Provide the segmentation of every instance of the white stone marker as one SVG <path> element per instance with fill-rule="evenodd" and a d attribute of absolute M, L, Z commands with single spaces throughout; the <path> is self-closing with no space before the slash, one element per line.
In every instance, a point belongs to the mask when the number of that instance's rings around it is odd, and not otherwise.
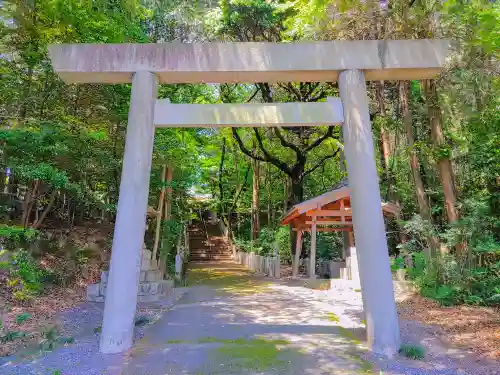
<path fill-rule="evenodd" d="M 358 288 L 359 288 L 360 284 L 359 267 L 359 262 L 356 247 L 349 247 L 350 259 L 350 274 L 353 285 L 353 287 Z"/>
<path fill-rule="evenodd" d="M 105 304 L 100 349 L 101 353 L 118 353 L 129 349 L 132 345 L 134 323 L 141 264 L 141 259 L 145 230 L 154 134 L 153 120 L 154 108 L 157 97 L 158 83 L 157 77 L 149 72 L 138 72 L 133 75 L 131 98 L 126 139 L 118 205 L 112 248 L 112 252 Z"/>
<path fill-rule="evenodd" d="M 343 133 L 353 215 L 353 223 L 358 254 L 363 301 L 367 325 L 367 333 L 369 345 L 375 353 L 391 355 L 399 350 L 400 342 L 400 334 L 393 289 L 386 235 L 382 211 L 377 171 L 374 156 L 374 150 L 364 72 L 357 70 L 347 70 L 340 73 L 338 82 L 340 94 L 343 105 L 345 122 L 343 128 Z"/>
<path fill-rule="evenodd" d="M 311 243 L 310 248 L 309 267 L 308 272 L 309 270 L 309 278 L 314 279 L 316 278 L 316 254 L 317 232 L 317 225 L 316 221 L 317 221 L 315 216 L 314 215 L 312 219 L 311 232 Z"/>

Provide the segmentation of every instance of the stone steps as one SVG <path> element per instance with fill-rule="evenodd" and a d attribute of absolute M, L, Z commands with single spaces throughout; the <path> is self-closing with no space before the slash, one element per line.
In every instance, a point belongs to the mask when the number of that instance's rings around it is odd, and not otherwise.
<path fill-rule="evenodd" d="M 218 225 L 208 225 L 207 223 L 208 239 L 205 233 L 205 228 L 194 226 L 189 229 L 190 237 L 190 249 L 189 260 L 192 262 L 221 261 L 231 261 L 233 258 L 232 251 L 227 244 L 225 240 L 221 235 Z"/>

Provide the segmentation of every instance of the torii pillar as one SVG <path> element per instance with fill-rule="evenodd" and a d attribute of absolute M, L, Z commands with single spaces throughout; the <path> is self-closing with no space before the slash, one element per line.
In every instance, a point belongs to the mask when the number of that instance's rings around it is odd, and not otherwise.
<path fill-rule="evenodd" d="M 394 296 L 393 285 L 384 221 L 382 211 L 378 177 L 375 160 L 366 86 L 364 73 L 359 70 L 347 70 L 340 73 L 338 83 L 344 111 L 344 119 L 343 132 L 345 155 L 347 163 L 349 186 L 351 193 L 351 202 L 361 285 L 369 345 L 375 352 L 393 355 L 400 347 L 400 336 L 398 320 Z"/>
<path fill-rule="evenodd" d="M 109 276 L 105 304 L 100 347 L 101 353 L 116 353 L 125 351 L 132 346 L 133 334 L 140 274 L 140 268 L 146 221 L 154 135 L 153 118 L 158 89 L 158 79 L 155 74 L 142 71 L 133 74 L 131 99 L 129 112 L 120 189 L 112 248 Z"/>

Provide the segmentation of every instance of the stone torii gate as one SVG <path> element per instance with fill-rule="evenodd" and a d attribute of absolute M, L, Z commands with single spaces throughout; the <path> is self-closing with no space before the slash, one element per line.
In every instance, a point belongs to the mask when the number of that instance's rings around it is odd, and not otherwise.
<path fill-rule="evenodd" d="M 338 125 L 342 123 L 349 182 L 351 188 L 353 223 L 359 256 L 360 275 L 367 326 L 368 342 L 373 351 L 390 355 L 399 349 L 400 333 L 394 297 L 374 153 L 365 80 L 404 80 L 433 78 L 441 72 L 449 50 L 449 42 L 442 40 L 391 40 L 387 41 L 342 41 L 303 43 L 282 43 L 130 44 L 93 44 L 51 45 L 49 51 L 54 69 L 66 83 L 133 83 L 118 204 L 100 346 L 102 353 L 123 352 L 132 346 L 134 321 L 146 216 L 153 144 L 155 127 L 289 126 Z M 212 105 L 171 104 L 166 100 L 157 100 L 158 83 L 317 82 L 338 82 L 340 98 L 323 103 L 225 104 Z"/>

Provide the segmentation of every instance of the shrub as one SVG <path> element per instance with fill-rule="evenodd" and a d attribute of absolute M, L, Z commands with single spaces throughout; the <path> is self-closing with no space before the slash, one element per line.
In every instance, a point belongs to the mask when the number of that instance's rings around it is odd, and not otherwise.
<path fill-rule="evenodd" d="M 37 230 L 29 228 L 25 228 L 20 226 L 12 226 L 1 224 L 0 227 L 0 242 L 5 248 L 13 251 L 19 248 L 19 247 L 23 247 L 33 242 L 40 237 L 41 232 Z"/>
<path fill-rule="evenodd" d="M 404 356 L 411 359 L 420 360 L 425 358 L 425 348 L 420 345 L 404 344 L 399 348 L 399 353 Z"/>
<path fill-rule="evenodd" d="M 323 260 L 327 260 L 342 259 L 342 251 L 343 245 L 342 238 L 340 233 L 330 232 L 318 232 L 317 237 L 317 252 L 318 258 Z"/>
<path fill-rule="evenodd" d="M 53 272 L 43 269 L 37 261 L 27 252 L 23 250 L 19 250 L 14 253 L 9 262 L 2 266 L 9 272 L 9 277 L 7 286 L 11 289 L 13 297 L 17 300 L 21 301 L 25 301 L 30 299 L 41 292 L 46 284 L 55 281 L 55 276 Z"/>
<path fill-rule="evenodd" d="M 152 321 L 151 317 L 144 315 L 139 315 L 141 316 L 137 316 L 135 319 L 134 325 L 140 327 L 146 325 Z"/>
<path fill-rule="evenodd" d="M 263 227 L 260 231 L 258 239 L 254 241 L 248 240 L 241 237 L 236 237 L 233 241 L 241 251 L 250 252 L 254 252 L 259 255 L 268 256 L 273 256 L 275 252 L 276 246 L 278 249 L 278 253 L 282 261 L 291 262 L 290 234 L 290 231 L 288 227 L 279 227 L 275 229 L 268 227 Z"/>
<path fill-rule="evenodd" d="M 71 344 L 75 341 L 73 337 L 66 337 L 61 335 L 58 327 L 56 326 L 46 327 L 42 332 L 42 339 L 39 344 L 39 348 L 41 352 L 48 351 L 53 351 L 57 346 L 62 345 L 66 345 Z"/>
<path fill-rule="evenodd" d="M 0 318 L 0 343 L 5 344 L 5 343 L 14 341 L 17 339 L 26 337 L 28 333 L 21 331 L 15 331 L 7 329 L 4 324 Z M 31 317 L 28 313 L 24 313 L 17 316 L 15 320 L 17 325 L 21 325 Z"/>
<path fill-rule="evenodd" d="M 449 255 L 445 256 L 431 262 L 426 262 L 422 253 L 416 253 L 414 256 L 413 267 L 407 271 L 410 279 L 414 281 L 423 296 L 437 300 L 443 305 L 461 304 L 459 303 L 478 305 L 498 305 L 500 302 L 500 261 L 488 264 L 481 267 L 466 267 L 457 262 L 453 256 Z"/>
<path fill-rule="evenodd" d="M 291 247 L 290 228 L 281 226 L 276 231 L 276 236 L 275 236 L 278 248 L 280 259 L 281 261 L 290 263 L 292 260 Z"/>
<path fill-rule="evenodd" d="M 166 263 L 166 269 L 169 275 L 175 275 L 175 257 L 177 253 L 177 245 L 179 237 L 182 233 L 183 228 L 183 224 L 177 220 L 164 220 L 162 223 L 162 240 L 160 244 L 159 250 L 163 257 Z"/>

